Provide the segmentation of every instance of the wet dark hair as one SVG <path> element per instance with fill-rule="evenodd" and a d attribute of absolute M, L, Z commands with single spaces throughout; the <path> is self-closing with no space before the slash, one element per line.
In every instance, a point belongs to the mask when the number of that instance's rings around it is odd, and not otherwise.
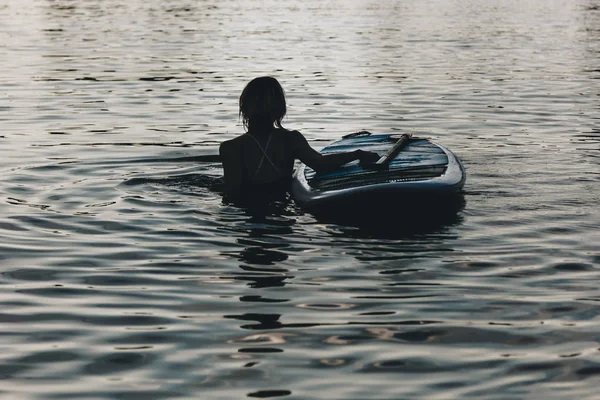
<path fill-rule="evenodd" d="M 239 100 L 239 114 L 243 121 L 244 127 L 248 130 L 257 128 L 262 129 L 275 127 L 282 128 L 281 122 L 285 115 L 287 110 L 284 90 L 277 80 L 272 77 L 267 76 L 256 78 L 249 82 L 241 93 Z"/>

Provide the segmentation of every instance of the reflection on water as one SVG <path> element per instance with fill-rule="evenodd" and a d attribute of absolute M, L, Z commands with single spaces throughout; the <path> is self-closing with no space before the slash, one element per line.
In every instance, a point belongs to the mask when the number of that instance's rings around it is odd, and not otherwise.
<path fill-rule="evenodd" d="M 600 5 L 597 0 L 552 1 L 373 1 L 235 2 L 32 0 L 0 4 L 0 40 L 7 55 L 0 66 L 0 194 L 0 324 L 2 393 L 10 399 L 320 398 L 520 398 L 595 399 L 600 371 L 598 211 Z M 283 125 L 302 131 L 316 148 L 363 128 L 376 133 L 409 130 L 447 146 L 462 158 L 469 176 L 464 194 L 453 202 L 395 201 L 329 210 L 303 210 L 286 197 L 262 207 L 233 205 L 222 199 L 217 144 L 243 132 L 237 116 L 237 96 L 250 78 L 267 74 L 277 76 L 287 91 L 290 112 Z"/>
<path fill-rule="evenodd" d="M 401 197 L 391 196 L 370 201 L 362 201 L 358 203 L 323 208 L 310 211 L 319 222 L 340 225 L 335 229 L 340 231 L 340 235 L 356 238 L 381 238 L 392 239 L 409 238 L 415 235 L 421 235 L 441 233 L 462 222 L 462 211 L 467 203 L 462 193 L 457 196 L 441 197 L 443 196 L 419 198 L 402 196 Z"/>

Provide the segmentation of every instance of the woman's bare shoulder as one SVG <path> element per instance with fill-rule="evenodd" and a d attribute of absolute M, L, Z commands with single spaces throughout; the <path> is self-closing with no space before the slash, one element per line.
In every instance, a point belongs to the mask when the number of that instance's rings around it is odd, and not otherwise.
<path fill-rule="evenodd" d="M 219 147 L 219 150 L 222 155 L 225 151 L 225 153 L 236 152 L 240 150 L 244 145 L 245 141 L 244 135 L 222 142 Z"/>
<path fill-rule="evenodd" d="M 304 136 L 297 130 L 287 130 L 287 129 L 283 132 L 289 140 L 294 143 L 298 143 L 300 140 L 300 142 L 304 140 Z"/>
<path fill-rule="evenodd" d="M 291 140 L 294 145 L 295 148 L 304 148 L 308 146 L 309 146 L 308 142 L 306 138 L 301 132 L 297 130 L 292 130 L 294 131 L 290 131 L 290 136 Z"/>

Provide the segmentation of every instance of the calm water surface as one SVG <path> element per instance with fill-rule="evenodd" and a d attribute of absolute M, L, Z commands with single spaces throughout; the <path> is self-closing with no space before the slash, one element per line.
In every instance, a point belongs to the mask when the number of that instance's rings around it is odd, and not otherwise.
<path fill-rule="evenodd" d="M 217 399 L 244 398 L 351 399 L 449 398 L 524 399 L 598 399 L 600 377 L 600 0 L 591 0 L 219 1 L 149 0 L 6 0 L 0 4 L 0 277 L 0 398 L 13 399 Z M 380 134 L 406 129 L 448 146 L 462 158 L 468 172 L 464 207 L 449 219 L 427 227 L 394 225 L 412 210 L 389 208 L 387 218 L 373 227 L 319 219 L 289 202 L 273 205 L 263 216 L 223 203 L 218 188 L 222 167 L 210 159 L 220 142 L 243 132 L 237 116 L 237 97 L 247 80 L 266 73 L 280 79 L 289 97 L 288 127 L 301 130 L 317 148 L 345 134 L 364 129 Z"/>

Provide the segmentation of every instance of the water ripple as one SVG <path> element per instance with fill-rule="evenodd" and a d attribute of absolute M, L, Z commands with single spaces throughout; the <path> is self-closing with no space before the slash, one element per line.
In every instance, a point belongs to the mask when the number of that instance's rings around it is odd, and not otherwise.
<path fill-rule="evenodd" d="M 7 55 L 0 67 L 2 133 L 0 137 L 0 322 L 2 394 L 10 398 L 35 399 L 224 398 L 553 398 L 596 399 L 600 365 L 599 224 L 599 96 L 600 16 L 597 0 L 550 2 L 341 1 L 192 3 L 179 0 L 138 2 L 58 0 L 0 4 L 0 36 Z M 263 208 L 238 208 L 223 201 L 218 144 L 243 132 L 237 113 L 237 97 L 249 78 L 266 74 L 277 76 L 287 90 L 289 113 L 283 124 L 302 131 L 316 148 L 347 133 L 365 129 L 374 132 L 410 131 L 446 145 L 463 159 L 469 178 L 462 197 L 444 207 L 404 207 L 382 202 L 376 211 L 361 208 L 308 214 L 287 198 Z"/>

